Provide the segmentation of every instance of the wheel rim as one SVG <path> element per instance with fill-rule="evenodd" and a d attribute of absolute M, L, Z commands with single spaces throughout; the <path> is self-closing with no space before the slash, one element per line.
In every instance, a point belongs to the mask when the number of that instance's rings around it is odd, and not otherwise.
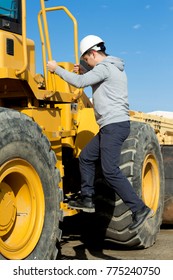
<path fill-rule="evenodd" d="M 154 156 L 150 154 L 145 158 L 142 172 L 142 198 L 146 205 L 152 209 L 153 209 L 155 213 L 158 207 L 160 191 L 160 179 L 158 165 L 156 160 Z"/>
<path fill-rule="evenodd" d="M 13 159 L 2 165 L 0 169 L 0 251 L 2 255 L 8 259 L 24 259 L 33 251 L 40 237 L 42 230 L 44 219 L 45 206 L 44 203 L 44 196 L 41 181 L 35 169 L 27 162 L 21 159 Z"/>

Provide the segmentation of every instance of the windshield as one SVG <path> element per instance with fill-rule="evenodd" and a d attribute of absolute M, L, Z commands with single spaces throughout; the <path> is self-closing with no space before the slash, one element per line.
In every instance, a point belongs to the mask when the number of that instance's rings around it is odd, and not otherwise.
<path fill-rule="evenodd" d="M 22 34 L 22 22 L 21 15 L 22 11 L 21 6 L 21 0 L 0 0 L 0 29 L 10 32 L 16 33 L 18 34 Z"/>
<path fill-rule="evenodd" d="M 0 0 L 0 16 L 6 17 L 16 20 L 18 19 L 18 7 L 17 5 L 18 1 L 16 0 Z"/>

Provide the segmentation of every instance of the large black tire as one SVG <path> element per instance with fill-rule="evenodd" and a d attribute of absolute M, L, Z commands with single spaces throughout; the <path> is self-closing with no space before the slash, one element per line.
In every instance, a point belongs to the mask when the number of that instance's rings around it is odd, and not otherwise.
<path fill-rule="evenodd" d="M 102 182 L 101 185 L 98 179 L 97 186 L 98 197 L 96 205 L 97 207 L 97 219 L 100 218 L 99 226 L 104 230 L 104 234 L 106 238 L 114 240 L 115 242 L 129 247 L 142 248 L 146 248 L 151 246 L 154 244 L 162 222 L 162 217 L 164 198 L 164 175 L 163 162 L 159 143 L 154 131 L 150 125 L 143 123 L 135 122 L 131 122 L 131 131 L 129 136 L 123 145 L 122 149 L 120 167 L 133 186 L 139 196 L 148 206 L 154 210 L 154 214 L 152 218 L 147 220 L 143 227 L 136 231 L 130 232 L 128 228 L 131 221 L 131 212 L 119 197 Z"/>
<path fill-rule="evenodd" d="M 59 228 L 59 224 L 61 213 L 59 207 L 61 196 L 61 192 L 58 186 L 60 179 L 59 171 L 55 167 L 57 159 L 54 153 L 50 148 L 50 143 L 47 138 L 43 135 L 40 127 L 27 116 L 14 110 L 0 108 L 0 212 L 0 229 L 1 234 L 0 239 L 0 259 L 36 259 L 40 260 L 55 259 L 57 255 L 57 251 L 56 244 L 61 232 Z"/>

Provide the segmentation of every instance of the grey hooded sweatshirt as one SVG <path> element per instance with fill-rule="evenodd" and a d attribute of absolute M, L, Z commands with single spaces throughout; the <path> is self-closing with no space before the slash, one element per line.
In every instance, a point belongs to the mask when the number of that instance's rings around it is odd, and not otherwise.
<path fill-rule="evenodd" d="M 93 69 L 82 75 L 78 75 L 70 72 L 58 66 L 55 71 L 60 77 L 70 84 L 78 88 L 83 88 L 91 85 L 93 92 L 93 101 L 94 109 L 96 120 L 100 128 L 106 125 L 113 123 L 121 122 L 130 120 L 129 119 L 128 90 L 127 89 L 127 79 L 126 74 L 124 70 L 124 65 L 123 61 L 119 58 L 111 56 L 107 56 L 104 60 L 96 65 Z"/>

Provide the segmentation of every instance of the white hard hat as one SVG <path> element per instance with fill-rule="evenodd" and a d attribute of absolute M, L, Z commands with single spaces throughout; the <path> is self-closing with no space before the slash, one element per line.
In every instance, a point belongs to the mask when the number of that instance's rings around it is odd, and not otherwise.
<path fill-rule="evenodd" d="M 87 51 L 92 48 L 94 47 L 95 50 L 100 50 L 100 48 L 97 49 L 95 46 L 99 44 L 100 43 L 104 43 L 104 42 L 100 37 L 93 35 L 89 35 L 85 37 L 81 40 L 80 45 L 80 50 L 81 56 Z"/>

